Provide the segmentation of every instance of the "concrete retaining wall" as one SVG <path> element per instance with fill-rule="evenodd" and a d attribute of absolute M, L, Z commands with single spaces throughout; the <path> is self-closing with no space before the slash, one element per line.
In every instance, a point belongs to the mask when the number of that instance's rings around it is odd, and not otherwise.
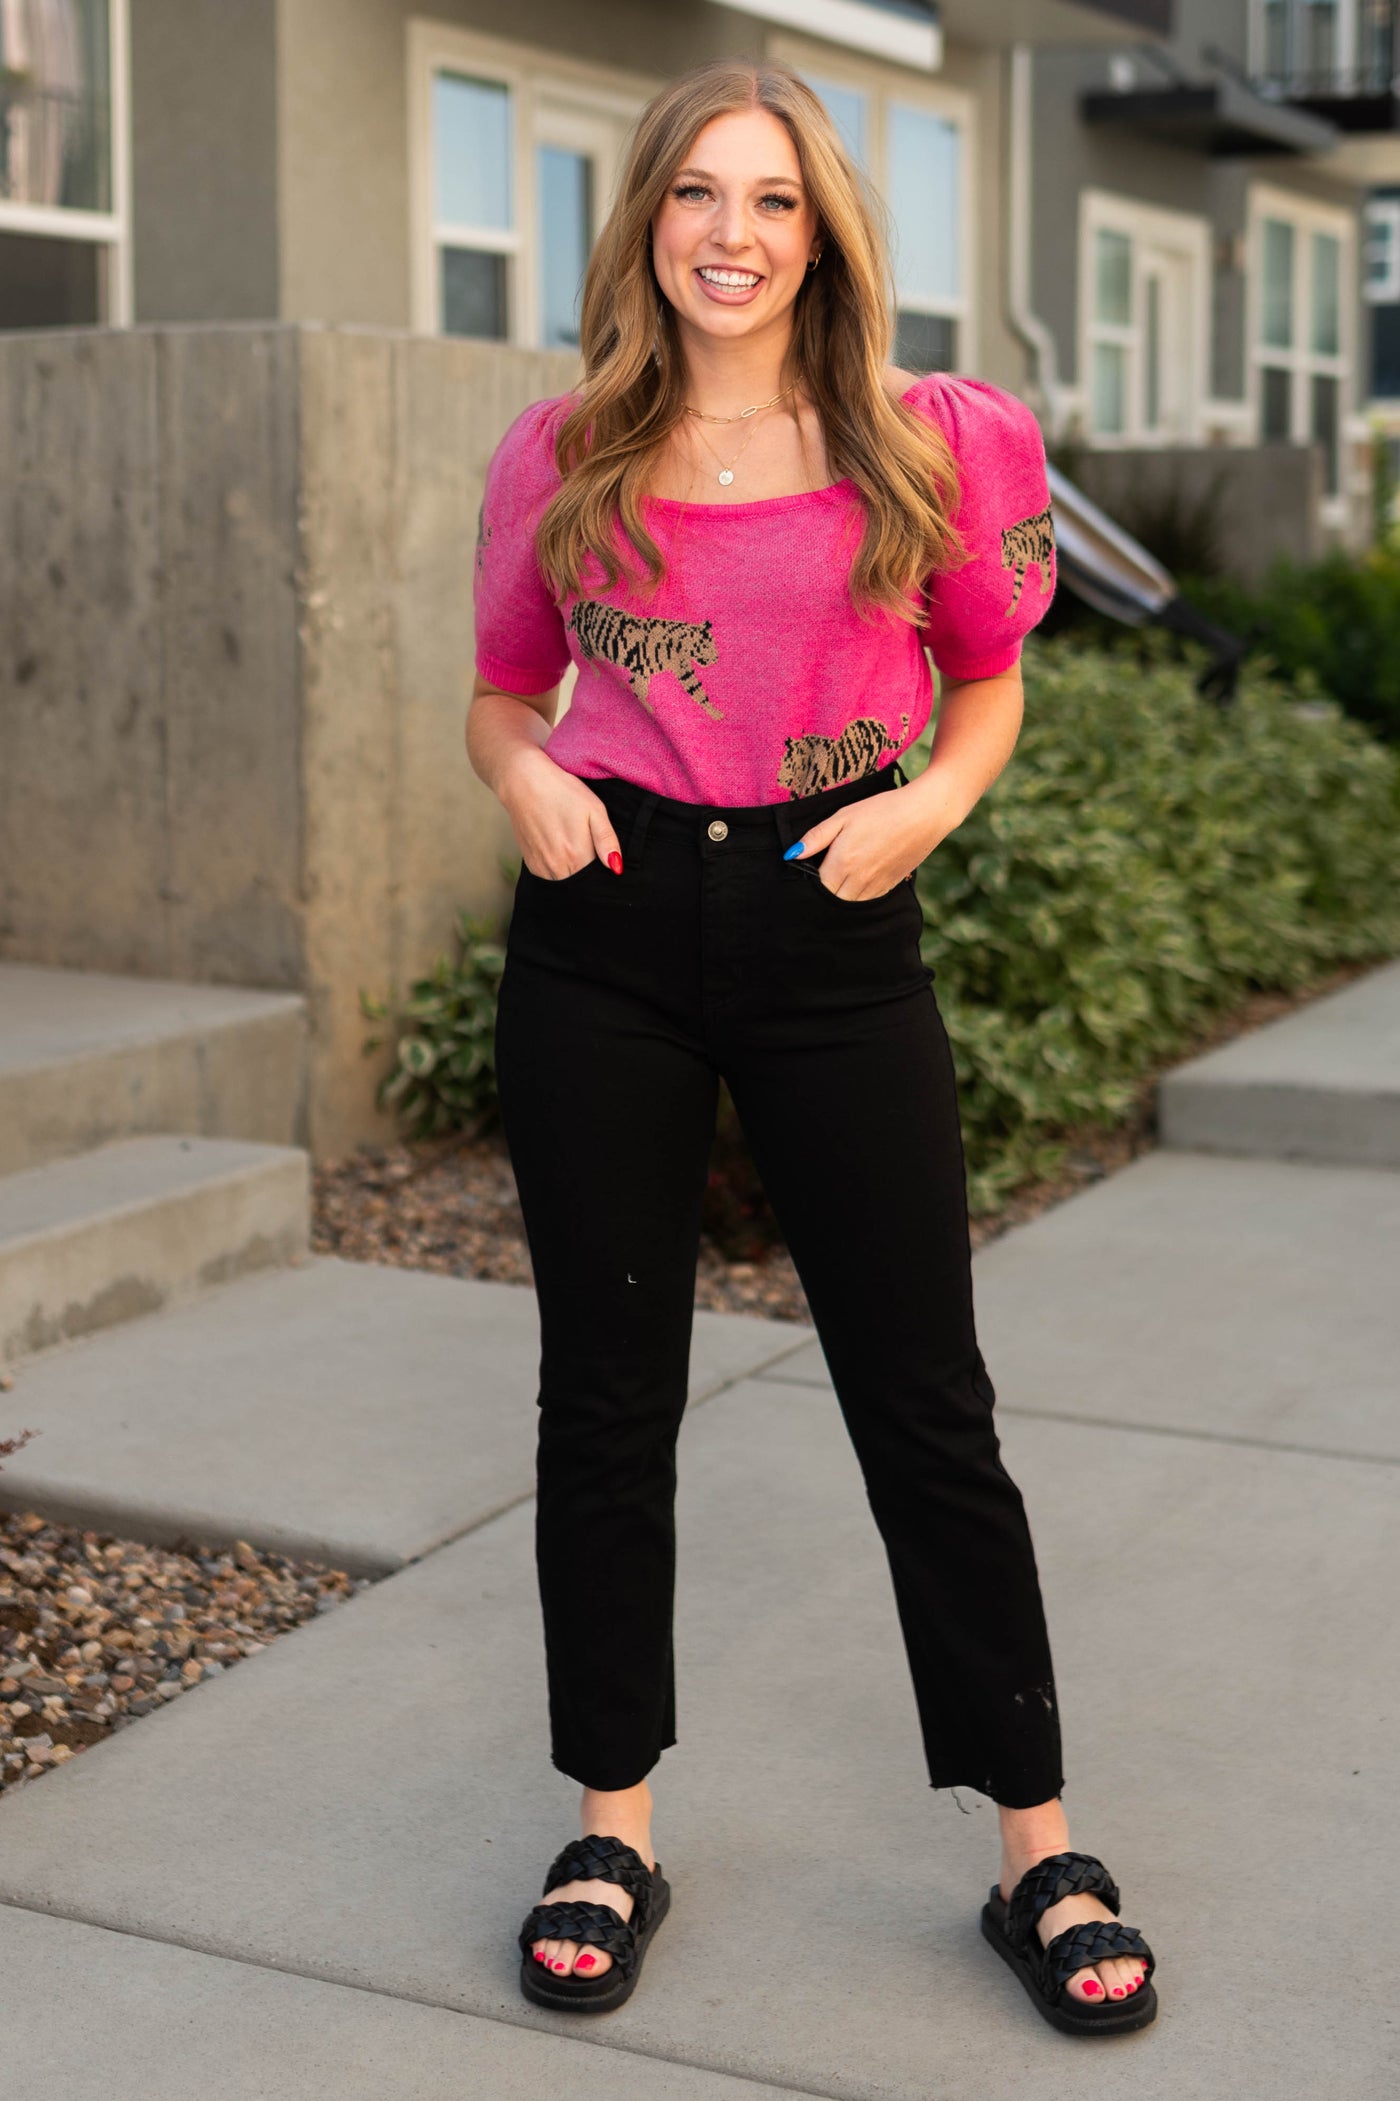
<path fill-rule="evenodd" d="M 507 818 L 467 765 L 462 734 L 472 669 L 471 567 L 484 470 L 500 431 L 525 404 L 570 384 L 573 357 L 387 331 L 267 323 L 0 334 L 0 634 L 0 958 L 306 992 L 310 1003 L 310 1143 L 321 1158 L 390 1129 L 372 1105 L 378 1066 L 362 1058 L 358 989 L 400 989 L 449 942 L 457 907 L 499 911 L 507 898 L 498 858 L 515 850 Z"/>

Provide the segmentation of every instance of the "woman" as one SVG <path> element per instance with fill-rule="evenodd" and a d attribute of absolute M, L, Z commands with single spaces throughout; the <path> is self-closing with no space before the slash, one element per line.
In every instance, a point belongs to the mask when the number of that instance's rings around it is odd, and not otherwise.
<path fill-rule="evenodd" d="M 471 763 L 507 809 L 522 855 L 496 1026 L 499 1097 L 530 1245 L 541 1319 L 537 1542 L 554 1764 L 582 1785 L 581 1838 L 562 1849 L 520 1934 L 523 1991 L 538 2004 L 594 2012 L 623 2003 L 671 1895 L 651 1847 L 649 1771 L 676 1736 L 671 1630 L 676 1436 L 685 1400 L 702 1192 L 722 1075 L 802 1280 L 889 1559 L 933 1786 L 981 1789 L 999 1804 L 1003 1859 L 982 1928 L 1056 2026 L 1093 2036 L 1142 2025 L 1156 2013 L 1150 1950 L 1115 1918 L 1119 1895 L 1100 1862 L 1068 1850 L 1054 1685 L 1033 1551 L 1019 1494 L 1002 1467 L 972 1309 L 964 1172 L 952 1060 L 921 951 L 915 868 L 967 814 L 1010 757 L 1021 721 L 1020 644 L 1050 601 L 1053 551 L 1042 438 L 1022 403 L 976 379 L 890 370 L 888 272 L 875 211 L 818 98 L 784 66 L 713 62 L 660 93 L 644 113 L 583 290 L 581 391 L 527 409 L 503 438 L 489 469 L 476 560 L 478 674 L 466 732 Z M 942 675 L 932 761 L 909 783 L 896 759 L 927 724 L 933 697 L 926 645 Z M 559 682 L 571 659 L 580 669 L 572 705 L 556 723 Z"/>

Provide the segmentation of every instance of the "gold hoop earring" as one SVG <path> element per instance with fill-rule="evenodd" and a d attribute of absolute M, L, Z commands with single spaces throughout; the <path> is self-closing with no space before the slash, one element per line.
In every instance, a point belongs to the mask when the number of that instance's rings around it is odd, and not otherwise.
<path fill-rule="evenodd" d="M 823 251 L 819 250 L 816 256 L 810 260 L 807 266 L 808 272 L 814 271 L 819 265 Z"/>

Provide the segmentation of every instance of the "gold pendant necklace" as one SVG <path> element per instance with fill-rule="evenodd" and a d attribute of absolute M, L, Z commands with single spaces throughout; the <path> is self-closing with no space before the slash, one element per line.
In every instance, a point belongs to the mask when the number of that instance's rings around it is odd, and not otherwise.
<path fill-rule="evenodd" d="M 738 451 L 729 462 L 725 462 L 713 449 L 703 431 L 698 431 L 697 435 L 719 465 L 720 470 L 717 478 L 720 484 L 727 487 L 735 481 L 734 468 L 755 433 L 756 426 L 746 436 Z"/>

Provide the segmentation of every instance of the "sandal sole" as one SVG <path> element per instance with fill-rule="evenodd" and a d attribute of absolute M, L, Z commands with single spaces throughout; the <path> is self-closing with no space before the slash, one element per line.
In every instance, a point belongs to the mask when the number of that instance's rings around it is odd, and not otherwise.
<path fill-rule="evenodd" d="M 1151 1979 L 1139 1989 L 1128 2006 L 1111 2011 L 1079 2014 L 1059 2004 L 1047 2003 L 1033 1977 L 1028 1961 L 1008 1942 L 989 1905 L 983 1907 L 980 1920 L 981 1931 L 995 1951 L 1017 1975 L 1040 2015 L 1059 2031 L 1081 2037 L 1129 2034 L 1150 2024 L 1158 2012 L 1158 2001 Z"/>
<path fill-rule="evenodd" d="M 647 1948 L 670 1907 L 672 1890 L 657 1866 L 647 1925 L 637 1937 L 637 1955 L 630 1975 L 624 1978 L 615 1963 L 603 1979 L 566 1983 L 552 1979 L 530 1953 L 522 1954 L 520 1981 L 522 1995 L 531 2002 L 551 2010 L 597 2013 L 615 2010 L 630 1997 L 639 1979 Z"/>

